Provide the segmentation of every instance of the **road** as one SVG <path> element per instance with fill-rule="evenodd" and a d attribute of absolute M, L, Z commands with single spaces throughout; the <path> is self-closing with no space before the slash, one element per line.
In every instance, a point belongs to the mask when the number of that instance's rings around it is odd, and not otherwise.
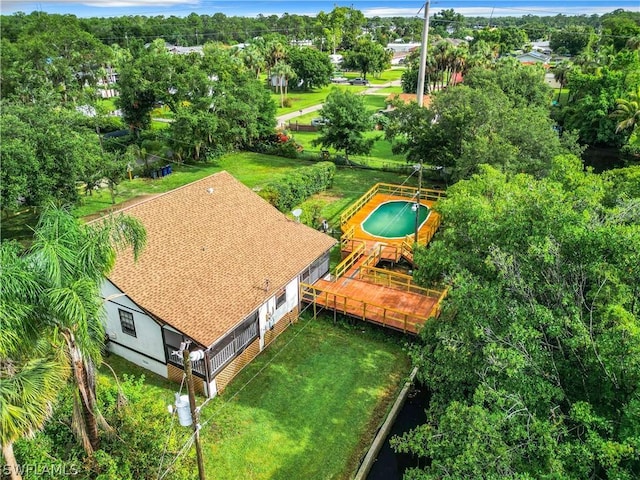
<path fill-rule="evenodd" d="M 322 109 L 323 103 L 314 105 L 292 112 L 277 117 L 277 123 L 279 127 L 283 127 L 291 120 L 299 117 Z M 387 95 L 379 92 L 379 90 L 385 88 L 393 86 L 401 86 L 401 80 L 396 80 L 383 84 L 372 86 L 359 93 L 362 95 Z"/>

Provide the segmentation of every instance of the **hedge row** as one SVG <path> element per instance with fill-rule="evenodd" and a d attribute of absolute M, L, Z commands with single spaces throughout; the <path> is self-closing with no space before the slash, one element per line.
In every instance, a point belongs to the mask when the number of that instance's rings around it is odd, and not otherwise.
<path fill-rule="evenodd" d="M 335 164 L 331 162 L 319 162 L 317 164 L 299 169 L 279 180 L 270 183 L 261 190 L 260 195 L 282 212 L 288 212 L 295 206 L 301 203 L 313 194 L 323 191 L 332 186 L 332 182 L 335 174 L 336 168 Z"/>

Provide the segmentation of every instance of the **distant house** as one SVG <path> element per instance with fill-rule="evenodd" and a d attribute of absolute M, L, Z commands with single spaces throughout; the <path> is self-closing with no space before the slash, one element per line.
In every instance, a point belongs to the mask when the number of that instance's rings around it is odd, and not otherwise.
<path fill-rule="evenodd" d="M 205 351 L 205 358 L 193 364 L 199 390 L 210 397 L 225 388 L 232 378 L 290 324 L 296 321 L 299 309 L 299 282 L 314 283 L 329 271 L 329 253 L 336 242 L 333 238 L 288 218 L 226 172 L 221 172 L 127 208 L 122 211 L 140 220 L 147 230 L 147 246 L 138 260 L 134 261 L 131 252 L 122 252 L 118 257 L 113 271 L 101 288 L 106 308 L 105 327 L 110 351 L 164 377 L 178 381 L 182 379 L 182 361 L 176 354 L 182 342 L 190 339 L 192 348 Z"/>
<path fill-rule="evenodd" d="M 399 53 L 407 53 L 421 47 L 421 43 L 405 43 L 401 41 L 395 41 L 386 45 L 386 50 L 393 50 L 394 54 Z"/>
<path fill-rule="evenodd" d="M 532 51 L 520 54 L 515 57 L 523 64 L 533 64 L 537 63 L 548 64 L 551 58 L 550 56 L 537 51 Z"/>

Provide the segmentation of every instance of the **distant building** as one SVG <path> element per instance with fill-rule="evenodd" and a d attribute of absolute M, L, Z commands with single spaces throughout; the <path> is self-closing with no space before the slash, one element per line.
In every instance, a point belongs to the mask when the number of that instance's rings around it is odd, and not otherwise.
<path fill-rule="evenodd" d="M 395 42 L 387 44 L 386 48 L 393 51 L 395 55 L 395 53 L 407 53 L 417 48 L 421 48 L 421 43 L 402 43 Z"/>
<path fill-rule="evenodd" d="M 548 64 L 551 59 L 550 56 L 537 51 L 532 51 L 520 54 L 515 57 L 523 64 L 533 64 L 537 63 Z"/>

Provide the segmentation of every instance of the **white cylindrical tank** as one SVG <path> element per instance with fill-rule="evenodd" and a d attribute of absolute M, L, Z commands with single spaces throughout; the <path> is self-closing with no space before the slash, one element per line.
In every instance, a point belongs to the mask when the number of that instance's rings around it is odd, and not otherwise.
<path fill-rule="evenodd" d="M 192 425 L 192 418 L 190 410 L 189 399 L 188 395 L 184 395 L 180 396 L 177 392 L 176 397 L 175 404 L 178 416 L 178 419 L 181 426 L 188 426 Z"/>

